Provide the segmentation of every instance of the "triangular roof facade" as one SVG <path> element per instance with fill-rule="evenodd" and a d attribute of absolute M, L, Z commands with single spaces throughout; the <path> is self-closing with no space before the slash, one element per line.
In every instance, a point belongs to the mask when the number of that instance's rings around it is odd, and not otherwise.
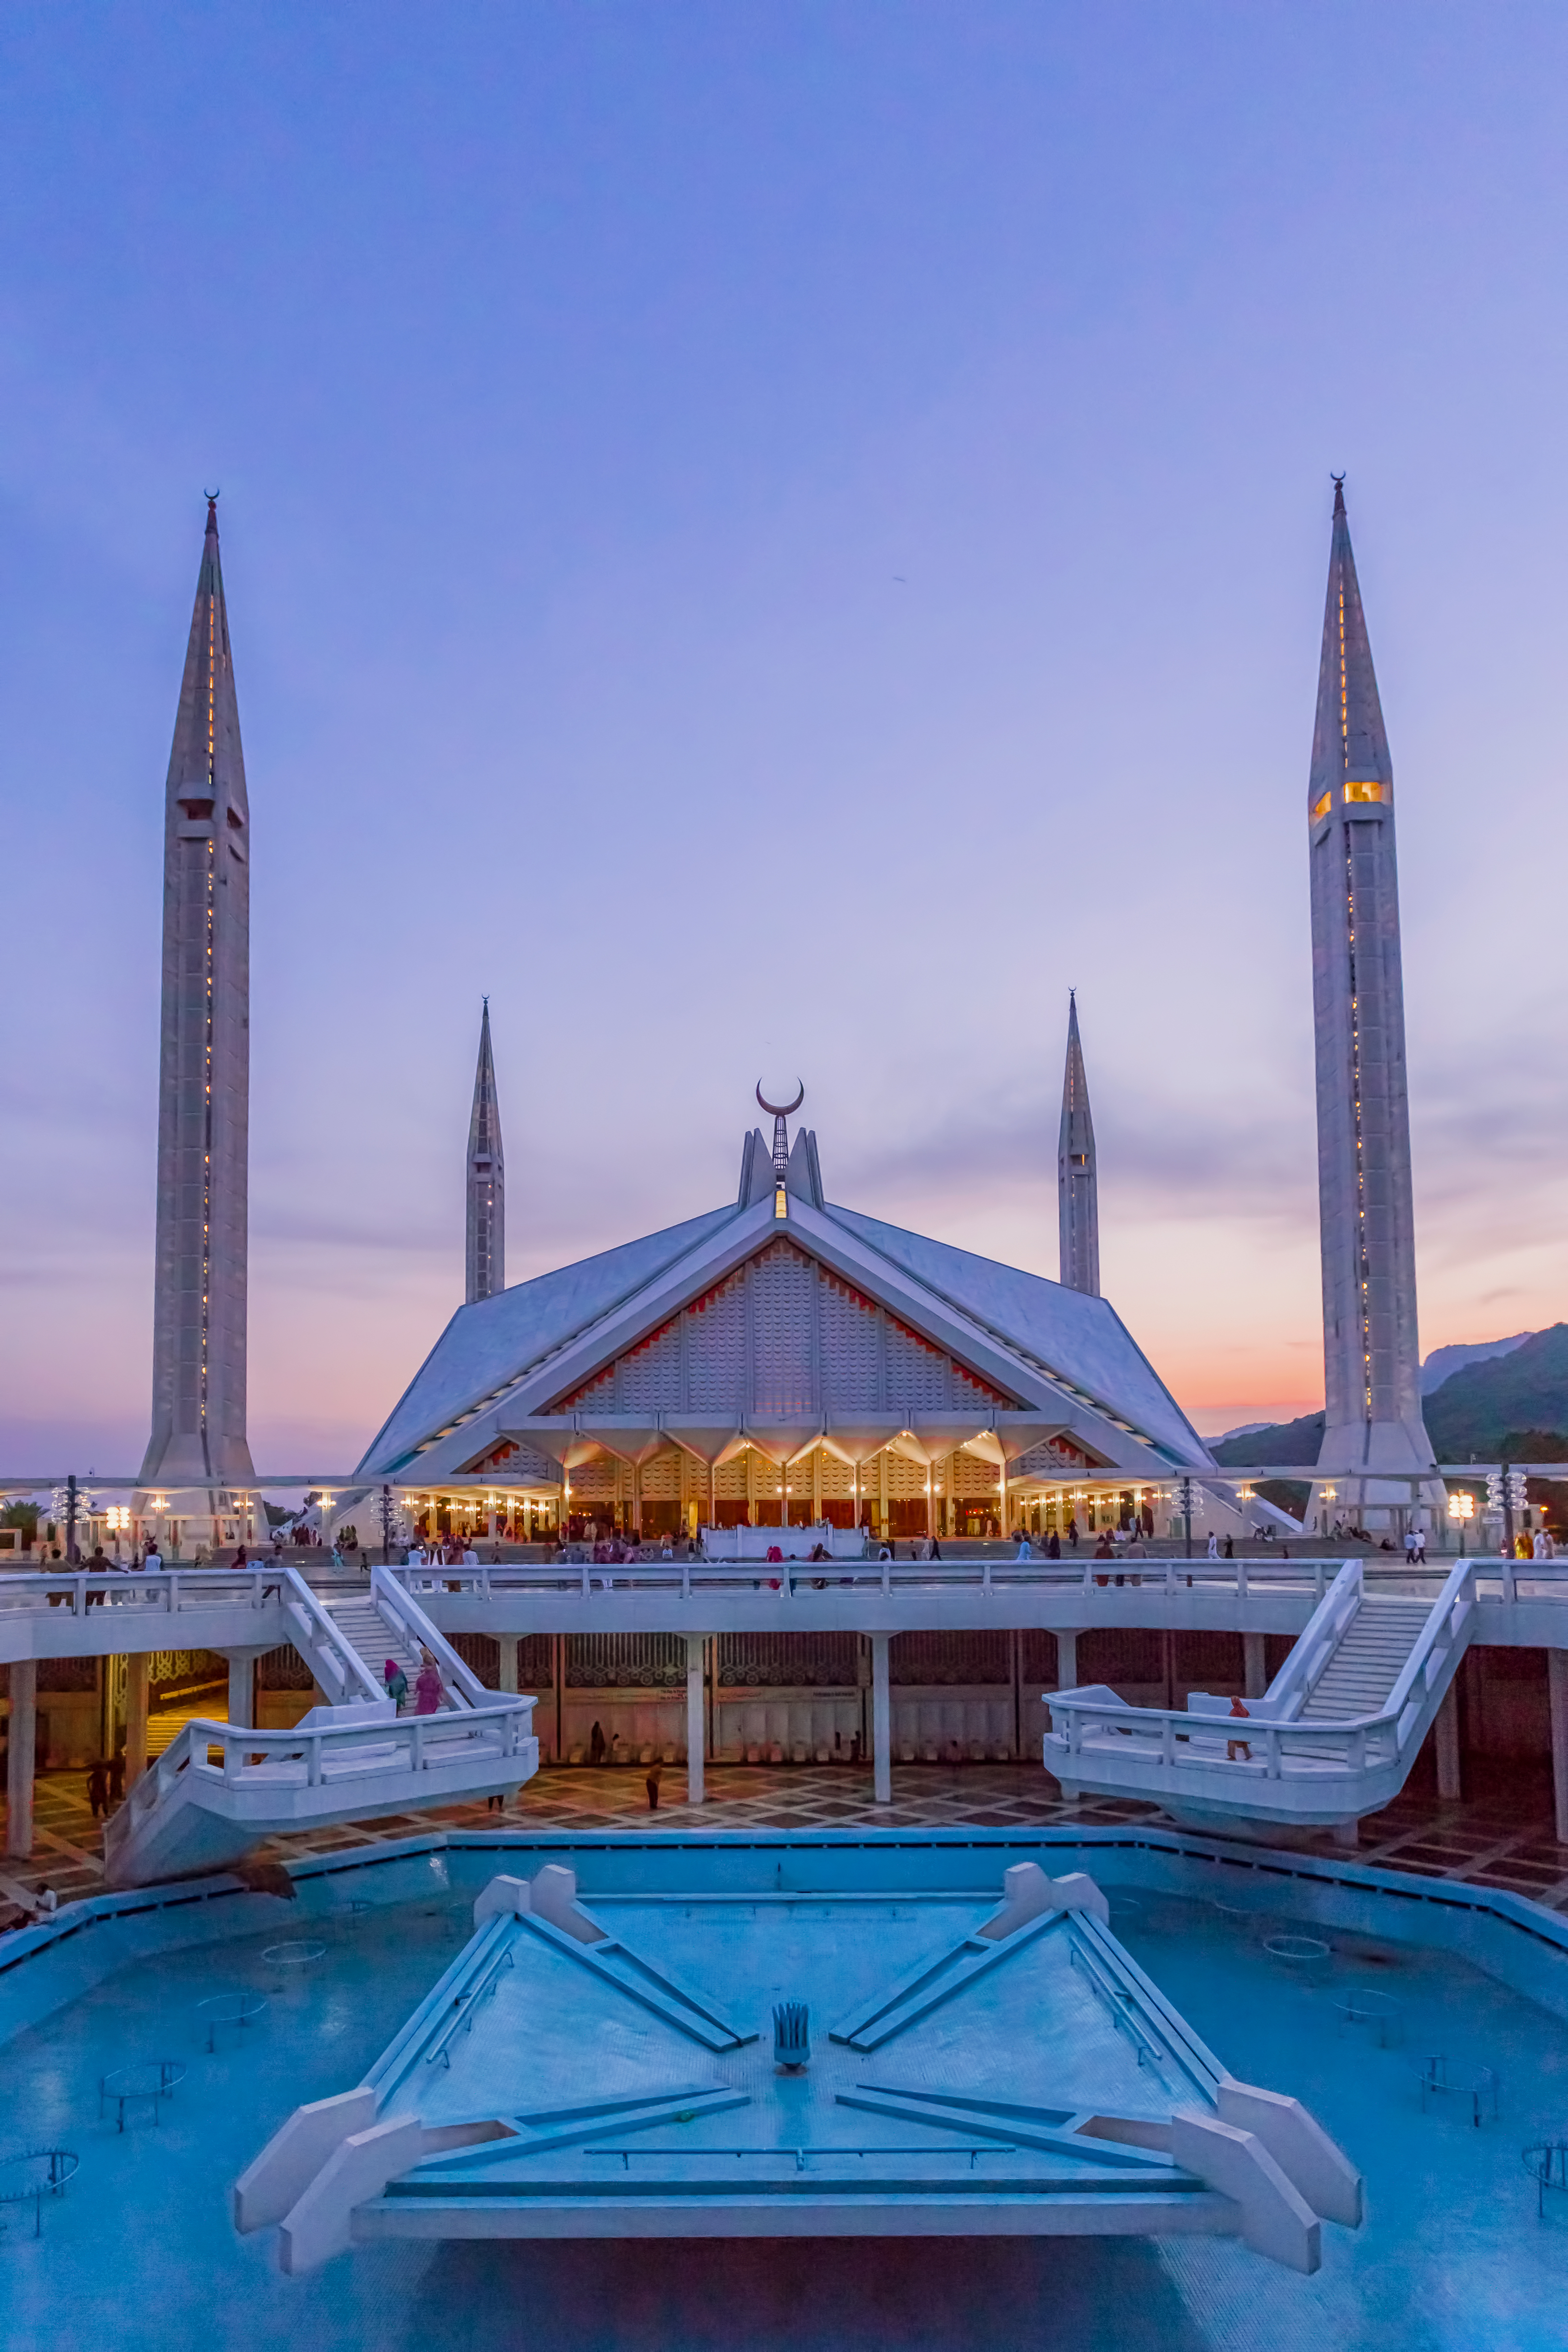
<path fill-rule="evenodd" d="M 1009 1433 L 1051 1432 L 1064 1467 L 1124 1469 L 1135 1480 L 1212 1465 L 1206 1447 L 1107 1301 L 821 1201 L 814 1136 L 797 1152 L 782 1215 L 772 1186 L 752 1187 L 750 1138 L 738 1202 L 459 1308 L 365 1454 L 358 1476 L 419 1485 L 480 1474 L 519 1437 L 549 1455 L 554 1429 L 635 1423 L 642 1444 L 666 1422 L 735 1433 L 771 1453 L 801 1449 L 820 1432 L 830 1444 L 922 1425 L 956 1444 L 995 1429 L 1005 1458 L 1017 1452 Z"/>

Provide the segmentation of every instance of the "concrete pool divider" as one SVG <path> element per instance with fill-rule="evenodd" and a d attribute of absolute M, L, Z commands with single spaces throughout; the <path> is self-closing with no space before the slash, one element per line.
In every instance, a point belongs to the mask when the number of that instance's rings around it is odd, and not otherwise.
<path fill-rule="evenodd" d="M 1356 2227 L 1362 2219 L 1361 2178 L 1297 2099 L 1239 2083 L 1225 2072 L 1110 1931 L 1104 1893 L 1082 1872 L 1053 1881 L 1033 1862 L 1008 1867 L 997 1908 L 829 2029 L 839 2055 L 811 2109 L 785 2095 L 744 2058 L 758 2033 L 715 2023 L 710 2003 L 583 1908 L 572 1871 L 552 1861 L 527 1877 L 495 1874 L 474 1901 L 475 1934 L 354 2089 L 300 2106 L 278 2127 L 234 2187 L 232 2218 L 242 2234 L 277 2225 L 280 2268 L 298 2275 L 362 2242 L 389 2236 L 611 2237 L 904 2234 L 1162 2235 L 1172 2230 L 1236 2234 L 1259 2254 L 1306 2274 L 1321 2266 L 1321 2218 Z M 1065 2108 L 1006 2099 L 951 2088 L 949 2021 L 934 2086 L 861 2081 L 862 2055 L 956 2001 L 961 2044 L 983 2068 L 998 2055 L 986 2006 L 1014 1954 L 1046 1967 L 1025 1981 L 1034 2059 L 1059 2083 L 1064 2030 L 1103 2092 L 1138 2084 L 1136 2112 L 1082 2106 L 1084 2081 Z M 673 2036 L 741 2065 L 711 2083 L 595 2085 L 596 1992 L 642 2002 Z M 680 2130 L 661 2144 L 652 2135 L 739 2106 L 753 2108 L 749 2168 L 706 2181 L 716 2153 Z M 729 1916 L 730 1965 L 744 1984 L 747 1957 L 769 1966 L 776 1930 L 767 1912 L 802 1897 L 769 1888 Z M 499 2084 L 528 2082 L 531 2107 L 568 2087 L 537 2073 L 553 2025 L 570 2045 L 570 2104 L 501 2116 L 486 2111 Z M 629 2133 L 666 2172 L 636 2187 L 580 2172 L 589 2146 Z M 917 2145 L 845 2143 L 831 2116 L 847 2107 L 923 2133 Z M 859 1948 L 879 1950 L 885 1930 L 862 1914 L 903 1898 L 889 1887 L 860 1895 Z M 810 1910 L 796 1919 L 795 1942 L 817 1933 L 835 1982 L 841 1946 Z M 589 1975 L 564 1990 L 547 1956 L 564 1947 Z M 600 1951 L 617 1951 L 644 1982 L 601 1973 Z M 1010 2178 L 975 2177 L 975 2159 L 1011 2158 Z M 900 2074 L 923 2067 L 918 2036 L 904 2044 Z M 454 2073 L 455 2033 L 474 2036 L 465 2067 Z M 1079 1968 L 1106 2010 L 1080 2001 Z M 870 2159 L 883 2168 L 863 2179 L 839 2175 Z M 1127 2076 L 1123 2035 L 1136 2047 L 1136 2073 Z M 661 1906 L 639 1906 L 645 1928 Z"/>

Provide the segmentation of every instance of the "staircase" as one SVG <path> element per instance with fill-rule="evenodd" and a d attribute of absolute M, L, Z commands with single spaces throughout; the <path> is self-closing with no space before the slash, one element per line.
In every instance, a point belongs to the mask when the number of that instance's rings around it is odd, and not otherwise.
<path fill-rule="evenodd" d="M 373 1594 L 357 1594 L 350 1598 L 322 1601 L 323 1609 L 378 1683 L 384 1686 L 384 1663 L 393 1658 L 407 1678 L 409 1696 L 405 1704 L 412 1708 L 416 1682 L 423 1662 L 418 1643 L 411 1628 L 383 1612 Z M 442 1710 L 455 1710 L 473 1704 L 461 1688 L 448 1680 L 444 1667 Z M 427 1644 L 441 1663 L 441 1654 L 448 1647 L 433 1626 Z"/>
<path fill-rule="evenodd" d="M 513 1792 L 538 1769 L 538 1748 L 531 1729 L 534 1696 L 488 1692 L 407 1592 L 378 1569 L 369 1590 L 325 1601 L 291 1570 L 284 1570 L 283 1612 L 293 1642 L 334 1704 L 312 1708 L 293 1730 L 264 1731 L 196 1717 L 180 1725 L 165 1752 L 155 1757 L 105 1828 L 109 1883 L 121 1887 L 225 1867 L 268 1836 Z M 397 1716 L 383 1686 L 384 1660 L 394 1656 L 414 1685 L 423 1649 L 436 1658 L 444 1687 L 442 1706 L 432 1716 Z"/>
<path fill-rule="evenodd" d="M 1469 1644 L 1476 1605 L 1475 1562 L 1457 1565 L 1435 1597 L 1370 1594 L 1360 1560 L 1344 1563 L 1264 1696 L 1246 1701 L 1239 1718 L 1228 1696 L 1192 1692 L 1185 1712 L 1127 1706 L 1104 1685 L 1045 1696 L 1051 1717 L 1042 1759 L 1070 1797 L 1085 1791 L 1154 1801 L 1184 1824 L 1250 1835 L 1350 1822 L 1387 1804 L 1400 1790 Z"/>
<path fill-rule="evenodd" d="M 1294 1719 L 1303 1722 L 1346 1721 L 1380 1715 L 1433 1612 L 1429 1600 L 1364 1596 L 1355 1614 Z"/>

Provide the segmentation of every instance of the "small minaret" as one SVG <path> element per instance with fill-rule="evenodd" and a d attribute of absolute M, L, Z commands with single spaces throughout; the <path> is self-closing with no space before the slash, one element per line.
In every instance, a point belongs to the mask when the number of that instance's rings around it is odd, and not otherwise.
<path fill-rule="evenodd" d="M 1342 485 L 1335 480 L 1330 567 L 1307 807 L 1310 865 L 1326 1408 L 1320 1471 L 1345 1475 L 1357 1468 L 1411 1474 L 1434 1463 L 1420 1403 L 1412 1189 L 1392 765 L 1352 549 Z M 1358 1482 L 1338 1488 L 1339 1507 L 1373 1501 L 1397 1513 L 1416 1499 L 1407 1486 L 1375 1489 Z"/>
<path fill-rule="evenodd" d="M 213 1517 L 214 1541 L 227 1540 L 224 1520 L 236 1507 L 220 1489 L 252 1486 L 255 1475 L 246 1437 L 248 1066 L 248 806 L 214 500 L 211 497 L 166 785 L 152 1431 L 133 1507 L 140 1522 L 156 1488 L 164 1495 L 170 1517 Z"/>
<path fill-rule="evenodd" d="M 1100 1293 L 1096 1152 L 1088 1090 L 1076 1013 L 1075 992 L 1070 991 L 1070 1013 L 1059 1144 L 1060 1278 L 1062 1285 L 1096 1297 Z"/>
<path fill-rule="evenodd" d="M 467 1155 L 466 1206 L 465 1303 L 474 1304 L 504 1289 L 504 1161 L 486 996 L 484 1002 Z"/>

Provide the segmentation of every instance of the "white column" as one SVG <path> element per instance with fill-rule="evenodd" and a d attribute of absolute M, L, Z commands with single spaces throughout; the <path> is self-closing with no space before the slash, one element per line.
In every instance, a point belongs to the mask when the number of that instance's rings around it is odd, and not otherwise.
<path fill-rule="evenodd" d="M 1059 1631 L 1056 1635 L 1058 1664 L 1058 1690 L 1069 1690 L 1077 1687 L 1076 1631 Z"/>
<path fill-rule="evenodd" d="M 498 1686 L 503 1693 L 515 1694 L 518 1689 L 518 1636 L 503 1634 L 497 1636 L 498 1656 Z"/>
<path fill-rule="evenodd" d="M 686 1635 L 686 1710 L 687 1803 L 697 1804 L 706 1801 L 705 1759 L 706 1737 L 704 1695 L 704 1637 L 698 1634 Z"/>
<path fill-rule="evenodd" d="M 1458 1689 L 1456 1683 L 1451 1682 L 1439 1706 L 1434 1727 L 1438 1798 L 1444 1801 L 1458 1801 L 1461 1795 L 1461 1784 Z"/>
<path fill-rule="evenodd" d="M 141 1777 L 147 1766 L 150 1659 L 147 1653 L 128 1654 L 126 1696 L 127 1708 L 125 1786 L 128 1792 Z"/>
<path fill-rule="evenodd" d="M 874 1779 L 873 1795 L 875 1803 L 885 1804 L 892 1802 L 891 1778 L 891 1716 L 889 1677 L 889 1635 L 874 1634 L 871 1637 L 873 1653 L 873 1747 Z"/>
<path fill-rule="evenodd" d="M 1551 1647 L 1547 1653 L 1549 1683 L 1551 1736 L 1555 1816 L 1555 1833 L 1559 1843 L 1568 1843 L 1568 1651 Z"/>
<path fill-rule="evenodd" d="M 13 1662 L 9 1669 L 10 1706 L 8 1730 L 7 1810 L 7 1854 L 20 1858 L 30 1857 L 33 1849 L 34 1778 L 37 1707 L 37 1662 L 31 1659 Z"/>
<path fill-rule="evenodd" d="M 1265 1656 L 1265 1635 L 1260 1632 L 1243 1632 L 1245 1697 L 1257 1698 L 1264 1696 L 1268 1686 Z"/>
<path fill-rule="evenodd" d="M 254 1656 L 250 1652 L 230 1654 L 228 1657 L 228 1721 L 232 1726 L 255 1729 L 254 1677 Z"/>

